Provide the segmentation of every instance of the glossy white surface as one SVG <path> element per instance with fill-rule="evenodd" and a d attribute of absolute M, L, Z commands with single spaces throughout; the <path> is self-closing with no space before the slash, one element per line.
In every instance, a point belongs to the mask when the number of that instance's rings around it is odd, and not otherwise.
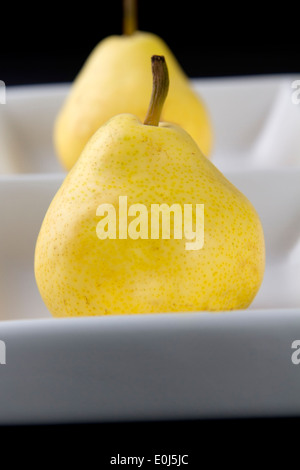
<path fill-rule="evenodd" d="M 262 220 L 266 242 L 266 273 L 260 290 L 249 310 L 214 314 L 199 312 L 189 313 L 62 319 L 53 319 L 41 300 L 34 279 L 33 260 L 36 238 L 45 213 L 65 174 L 56 159 L 52 144 L 52 127 L 54 118 L 69 85 L 15 88 L 7 91 L 7 104 L 0 107 L 0 267 L 0 338 L 6 345 L 6 364 L 0 364 L 0 423 L 39 423 L 105 420 L 300 415 L 300 366 L 292 363 L 292 342 L 300 337 L 300 168 L 298 156 L 299 133 L 295 131 L 300 107 L 288 102 L 292 77 L 198 80 L 193 83 L 205 99 L 212 116 L 216 136 L 213 161 L 238 188 L 252 201 Z"/>
<path fill-rule="evenodd" d="M 222 171 L 251 168 L 264 168 L 300 165 L 298 131 L 300 124 L 300 104 L 293 103 L 293 93 L 298 92 L 292 85 L 300 76 L 284 75 L 272 75 L 229 78 L 195 79 L 191 81 L 192 85 L 205 101 L 211 117 L 215 135 L 213 154 L 213 161 Z M 6 94 L 6 104 L 0 106 L 0 173 L 24 173 L 59 172 L 63 169 L 55 157 L 52 138 L 53 122 L 69 90 L 70 84 L 9 87 Z"/>

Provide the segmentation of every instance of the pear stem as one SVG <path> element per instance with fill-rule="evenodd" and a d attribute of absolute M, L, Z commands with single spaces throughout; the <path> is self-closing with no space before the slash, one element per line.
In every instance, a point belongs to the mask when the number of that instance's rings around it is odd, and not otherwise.
<path fill-rule="evenodd" d="M 149 125 L 158 126 L 160 119 L 165 100 L 167 96 L 169 87 L 169 77 L 167 65 L 164 56 L 153 55 L 151 58 L 152 68 L 153 84 L 152 93 L 149 106 L 146 117 L 144 121 L 144 125 Z"/>
<path fill-rule="evenodd" d="M 137 29 L 137 0 L 123 0 L 123 34 L 126 35 L 132 35 Z"/>

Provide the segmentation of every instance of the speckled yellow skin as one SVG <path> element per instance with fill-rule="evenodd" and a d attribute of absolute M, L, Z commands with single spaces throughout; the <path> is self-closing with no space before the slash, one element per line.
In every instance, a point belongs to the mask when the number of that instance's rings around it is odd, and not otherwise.
<path fill-rule="evenodd" d="M 205 155 L 210 156 L 212 148 L 212 126 L 206 107 L 198 95 L 193 91 L 187 78 L 174 56 L 165 43 L 157 36 L 150 33 L 137 32 L 130 36 L 112 36 L 107 38 L 99 43 L 89 57 L 73 84 L 70 92 L 56 120 L 54 130 L 54 141 L 57 155 L 64 167 L 69 170 L 78 158 L 85 144 L 98 128 L 110 118 L 120 113 L 131 113 L 143 120 L 146 115 L 152 88 L 151 55 L 164 55 L 168 66 L 170 81 L 168 99 L 165 104 L 161 120 L 176 123 L 185 129 L 198 144 Z"/>
<path fill-rule="evenodd" d="M 144 313 L 208 310 L 212 311 L 247 308 L 254 298 L 262 282 L 265 262 L 264 239 L 261 223 L 253 206 L 216 168 L 201 152 L 189 135 L 177 126 L 163 123 L 158 126 L 145 126 L 132 114 L 123 114 L 115 117 L 99 129 L 89 141 L 77 163 L 69 173 L 53 200 L 44 219 L 36 245 L 35 260 L 35 270 L 36 280 L 42 297 L 53 316 L 65 316 Z M 96 234 L 96 227 L 100 218 L 95 215 L 99 204 L 111 203 L 118 209 L 119 195 L 128 196 L 128 206 L 137 203 L 145 204 L 150 214 L 150 205 L 156 203 L 205 204 L 205 238 L 203 250 L 187 251 L 185 245 L 186 240 L 109 239 L 101 241 Z"/>

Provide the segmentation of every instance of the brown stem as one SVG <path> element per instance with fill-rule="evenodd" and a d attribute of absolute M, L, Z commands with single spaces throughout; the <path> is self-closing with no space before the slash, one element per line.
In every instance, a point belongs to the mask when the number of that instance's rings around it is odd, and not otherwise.
<path fill-rule="evenodd" d="M 144 121 L 144 125 L 149 125 L 158 126 L 160 120 L 161 114 L 165 100 L 167 96 L 169 87 L 169 78 L 167 65 L 164 56 L 155 55 L 151 57 L 152 69 L 153 82 L 152 93 L 149 106 L 146 117 Z"/>
<path fill-rule="evenodd" d="M 137 29 L 137 0 L 123 0 L 123 34 L 126 35 L 132 35 Z"/>

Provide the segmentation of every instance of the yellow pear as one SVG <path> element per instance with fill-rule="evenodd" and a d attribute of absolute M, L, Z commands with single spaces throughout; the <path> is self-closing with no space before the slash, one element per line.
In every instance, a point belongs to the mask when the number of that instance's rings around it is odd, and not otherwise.
<path fill-rule="evenodd" d="M 263 278 L 265 262 L 264 236 L 260 220 L 250 201 L 222 175 L 220 171 L 205 157 L 189 134 L 177 125 L 158 121 L 167 88 L 166 67 L 162 57 L 152 57 L 154 78 L 152 99 L 144 124 L 138 117 L 128 113 L 115 116 L 97 130 L 85 147 L 79 159 L 65 179 L 50 205 L 38 236 L 35 254 L 35 276 L 40 293 L 50 312 L 55 316 L 150 313 L 206 310 L 215 311 L 248 308 L 259 289 Z"/>
<path fill-rule="evenodd" d="M 152 85 L 151 71 L 149 67 L 149 58 L 153 55 L 161 55 L 165 56 L 168 66 L 170 78 L 170 87 L 168 99 L 163 112 L 162 119 L 178 124 L 186 130 L 198 144 L 205 155 L 209 158 L 212 148 L 212 126 L 208 110 L 202 99 L 193 89 L 188 78 L 169 48 L 161 38 L 154 34 L 136 31 L 131 34 L 114 35 L 106 38 L 99 43 L 91 53 L 83 67 L 74 81 L 63 105 L 57 116 L 54 127 L 54 142 L 57 156 L 65 169 L 69 170 L 77 160 L 89 138 L 94 134 L 97 129 L 109 119 L 119 113 L 132 113 L 142 120 L 146 114 Z"/>

